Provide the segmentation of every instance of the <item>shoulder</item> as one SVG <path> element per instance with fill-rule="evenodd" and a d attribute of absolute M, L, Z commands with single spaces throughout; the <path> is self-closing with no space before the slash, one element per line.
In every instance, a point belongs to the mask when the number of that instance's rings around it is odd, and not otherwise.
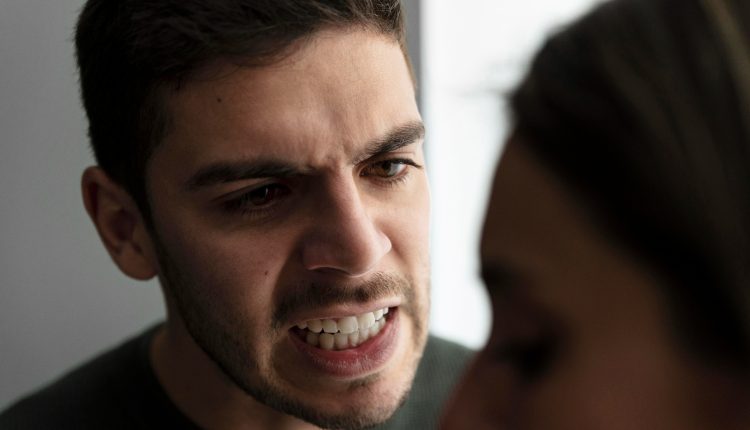
<path fill-rule="evenodd" d="M 0 414 L 0 429 L 9 429 L 56 428 L 60 429 L 77 428 L 101 428 L 105 419 L 107 428 L 118 428 L 118 420 L 123 419 L 128 415 L 122 402 L 132 395 L 138 396 L 137 388 L 132 386 L 143 379 L 143 348 L 152 334 L 153 328 L 78 367 L 42 389 L 21 399 Z"/>
<path fill-rule="evenodd" d="M 392 430 L 396 429 L 437 428 L 437 422 L 443 407 L 461 376 L 469 361 L 474 355 L 475 351 L 453 342 L 433 336 L 429 336 L 423 356 L 418 368 L 410 394 L 404 404 L 389 421 L 377 428 Z"/>
<path fill-rule="evenodd" d="M 437 371 L 450 375 L 457 376 L 458 373 L 462 372 L 469 359 L 474 355 L 475 351 L 454 342 L 434 336 L 430 336 L 427 343 L 419 369 L 422 372 L 433 373 Z"/>
<path fill-rule="evenodd" d="M 474 352 L 468 348 L 453 342 L 430 335 L 417 372 L 410 397 L 423 403 L 428 401 L 441 404 L 445 401 L 463 372 Z"/>

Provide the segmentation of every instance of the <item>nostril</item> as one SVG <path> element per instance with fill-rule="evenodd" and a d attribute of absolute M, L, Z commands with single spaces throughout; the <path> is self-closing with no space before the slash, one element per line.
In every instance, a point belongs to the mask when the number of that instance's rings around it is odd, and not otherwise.
<path fill-rule="evenodd" d="M 359 231 L 352 231 L 352 226 L 344 226 L 327 234 L 316 234 L 309 236 L 303 245 L 302 260 L 304 267 L 308 270 L 324 273 L 342 273 L 352 276 L 359 276 L 369 273 L 377 267 L 385 255 L 391 251 L 392 247 L 391 240 L 372 224 L 368 226 L 359 225 Z"/>
<path fill-rule="evenodd" d="M 369 273 L 378 266 L 383 257 L 391 251 L 391 241 L 381 228 L 380 209 L 374 207 L 371 199 L 363 199 L 357 184 L 352 178 L 347 177 L 344 179 L 333 181 L 329 190 L 320 196 L 319 205 L 308 226 L 303 244 L 302 259 L 305 269 L 323 272 L 344 273 L 350 276 L 358 276 Z"/>

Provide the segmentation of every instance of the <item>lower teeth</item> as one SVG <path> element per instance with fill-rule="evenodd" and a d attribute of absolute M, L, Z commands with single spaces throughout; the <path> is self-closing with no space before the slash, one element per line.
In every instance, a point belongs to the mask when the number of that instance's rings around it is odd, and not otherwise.
<path fill-rule="evenodd" d="M 315 333 L 308 330 L 304 330 L 305 334 L 305 339 L 307 343 L 325 350 L 342 350 L 356 347 L 379 333 L 386 323 L 386 319 L 383 317 L 375 322 L 375 324 L 368 328 L 359 330 L 349 334 L 337 333 L 333 334 L 329 333 Z"/>

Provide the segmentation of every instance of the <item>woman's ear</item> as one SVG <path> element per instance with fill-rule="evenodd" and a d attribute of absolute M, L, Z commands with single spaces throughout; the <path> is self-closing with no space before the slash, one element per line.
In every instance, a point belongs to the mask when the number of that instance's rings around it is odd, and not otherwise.
<path fill-rule="evenodd" d="M 138 280 L 147 280 L 155 276 L 158 272 L 158 263 L 149 231 L 139 210 L 130 194 L 112 180 L 100 167 L 92 166 L 84 171 L 81 184 L 84 206 L 94 224 L 101 239 L 112 259 L 124 274 Z"/>

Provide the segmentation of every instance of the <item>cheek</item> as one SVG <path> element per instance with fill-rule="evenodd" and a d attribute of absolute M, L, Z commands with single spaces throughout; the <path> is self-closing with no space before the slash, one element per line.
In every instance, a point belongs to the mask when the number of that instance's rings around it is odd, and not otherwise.
<path fill-rule="evenodd" d="M 571 429 L 590 430 L 606 428 L 614 430 L 638 428 L 689 429 L 689 411 L 698 405 L 687 404 L 685 394 L 693 391 L 686 382 L 691 380 L 681 361 L 671 354 L 661 341 L 648 341 L 649 335 L 639 335 L 644 332 L 634 326 L 630 336 L 622 335 L 588 341 L 582 340 L 580 344 L 571 344 L 548 377 L 524 393 L 519 411 L 519 420 L 532 429 Z"/>
<path fill-rule="evenodd" d="M 202 233 L 195 230 L 188 232 L 172 229 L 168 234 L 164 244 L 178 270 L 182 273 L 186 283 L 191 284 L 194 289 L 199 289 L 201 294 L 210 296 L 213 305 L 222 309 L 221 313 L 230 318 L 255 321 L 259 324 L 268 320 L 271 309 L 273 291 L 286 258 L 284 244 L 280 241 L 270 241 L 237 232 L 225 235 Z"/>
<path fill-rule="evenodd" d="M 430 211 L 430 196 L 426 176 L 422 175 L 418 179 L 417 184 L 412 191 L 392 202 L 393 209 L 383 216 L 384 221 L 388 235 L 393 245 L 394 250 L 406 258 L 415 260 L 426 267 L 429 263 Z"/>

